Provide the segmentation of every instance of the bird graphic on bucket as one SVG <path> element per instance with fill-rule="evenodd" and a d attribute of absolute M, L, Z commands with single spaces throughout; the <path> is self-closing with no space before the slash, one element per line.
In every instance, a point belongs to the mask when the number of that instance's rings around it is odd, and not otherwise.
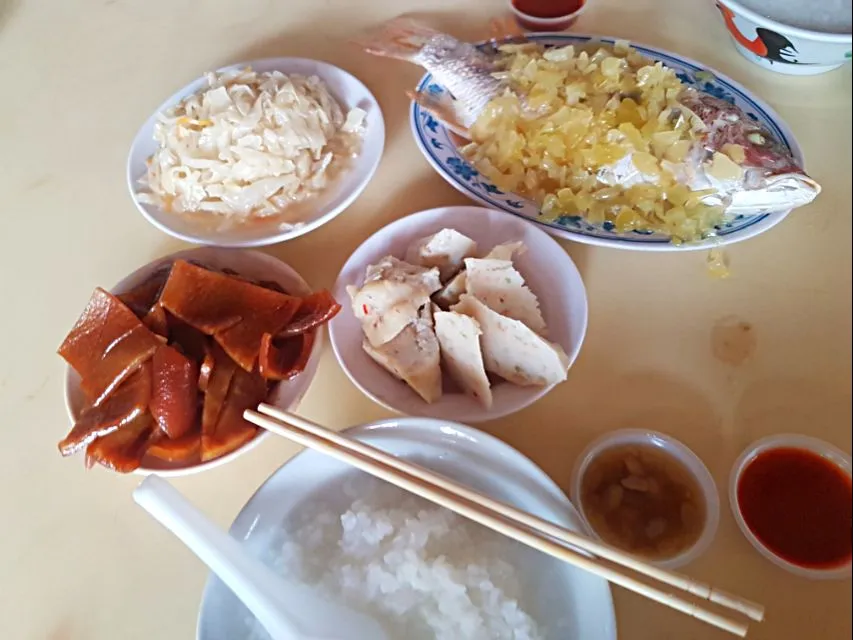
<path fill-rule="evenodd" d="M 726 25 L 731 35 L 738 43 L 749 51 L 760 57 L 764 58 L 771 62 L 776 62 L 788 64 L 798 64 L 797 55 L 797 50 L 788 38 L 772 30 L 761 27 L 756 27 L 756 38 L 752 40 L 748 39 L 739 29 L 734 20 L 735 14 L 727 7 L 717 3 L 718 8 L 722 14 Z"/>

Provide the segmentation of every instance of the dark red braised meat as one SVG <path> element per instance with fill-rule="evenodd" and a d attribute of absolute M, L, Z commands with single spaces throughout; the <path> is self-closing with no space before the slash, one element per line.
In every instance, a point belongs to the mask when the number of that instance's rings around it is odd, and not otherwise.
<path fill-rule="evenodd" d="M 341 308 L 328 291 L 319 291 L 304 298 L 288 295 L 276 282 L 254 282 L 234 273 L 219 272 L 179 259 L 127 293 L 116 296 L 98 288 L 58 352 L 78 372 L 88 402 L 68 435 L 58 445 L 65 457 L 85 448 L 87 467 L 97 463 L 121 473 L 134 471 L 148 455 L 168 462 L 190 464 L 223 456 L 253 439 L 258 429 L 243 419 L 243 411 L 264 401 L 273 382 L 292 379 L 306 368 L 319 327 L 336 315 Z"/>
<path fill-rule="evenodd" d="M 311 330 L 331 320 L 340 311 L 341 306 L 327 290 L 320 290 L 304 298 L 292 321 L 277 334 L 278 337 L 286 337 L 298 335 Z"/>
<path fill-rule="evenodd" d="M 62 455 L 71 455 L 99 437 L 107 435 L 132 421 L 147 410 L 151 399 L 151 373 L 149 363 L 141 365 L 102 405 L 88 407 L 81 412 L 80 416 L 69 433 L 58 445 Z"/>
<path fill-rule="evenodd" d="M 234 375 L 239 366 L 215 343 L 211 343 L 210 352 L 212 356 L 212 368 L 203 403 L 201 430 L 202 434 L 214 431 Z"/>
<path fill-rule="evenodd" d="M 271 380 L 289 380 L 295 377 L 305 369 L 315 340 L 316 329 L 311 329 L 310 331 L 286 338 L 275 337 L 270 334 L 265 334 L 262 340 L 259 357 L 259 371 L 262 376 Z"/>
<path fill-rule="evenodd" d="M 129 423 L 107 435 L 96 439 L 86 448 L 86 464 L 89 468 L 97 463 L 120 473 L 128 473 L 137 469 L 151 441 L 157 436 L 152 419 L 149 413 L 143 413 Z"/>
<path fill-rule="evenodd" d="M 220 457 L 241 446 L 253 438 L 257 432 L 257 427 L 243 419 L 243 414 L 246 409 L 255 407 L 264 400 L 268 392 L 267 382 L 257 373 L 248 373 L 238 367 L 234 372 L 228 392 L 214 427 L 206 431 L 202 429 L 201 442 L 201 460 L 205 461 Z"/>
<path fill-rule="evenodd" d="M 137 316 L 116 297 L 99 287 L 93 294 L 83 313 L 57 352 L 81 375 L 83 390 L 93 405 L 101 404 L 127 378 L 143 363 L 148 360 L 162 343 L 150 330 L 145 327 Z"/>
<path fill-rule="evenodd" d="M 199 402 L 198 377 L 198 365 L 171 346 L 163 345 L 154 354 L 152 361 L 152 393 L 149 409 L 158 427 L 171 439 L 176 439 L 186 434 L 195 425 Z"/>

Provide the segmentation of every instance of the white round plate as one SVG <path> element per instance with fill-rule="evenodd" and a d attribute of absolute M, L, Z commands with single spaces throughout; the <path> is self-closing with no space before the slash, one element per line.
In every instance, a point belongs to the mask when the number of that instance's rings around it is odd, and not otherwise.
<path fill-rule="evenodd" d="M 505 211 L 537 224 L 553 235 L 581 243 L 633 250 L 662 251 L 706 250 L 752 238 L 778 224 L 791 210 L 764 211 L 754 215 L 739 215 L 717 228 L 715 236 L 697 242 L 675 245 L 667 235 L 642 231 L 617 232 L 611 223 L 591 224 L 579 216 L 563 216 L 553 223 L 537 220 L 540 212 L 536 204 L 515 194 L 503 192 L 478 173 L 460 153 L 453 135 L 445 126 L 416 103 L 411 103 L 410 122 L 416 143 L 432 167 L 453 186 L 472 199 L 487 206 Z M 674 69 L 682 82 L 738 106 L 773 133 L 790 150 L 800 166 L 804 165 L 802 152 L 789 128 L 769 106 L 733 80 L 693 60 L 655 48 L 632 43 L 632 47 L 647 57 Z M 612 38 L 571 34 L 526 34 L 527 39 L 549 46 L 580 45 L 593 41 L 611 44 L 616 40 Z M 447 94 L 446 89 L 437 83 L 429 73 L 418 83 L 418 89 L 439 97 Z"/>
<path fill-rule="evenodd" d="M 554 387 L 522 387 L 504 382 L 493 385 L 493 406 L 487 410 L 463 393 L 445 393 L 436 403 L 428 404 L 406 385 L 377 364 L 362 350 L 363 330 L 348 303 L 347 285 L 361 286 L 367 266 L 388 255 L 403 259 L 408 246 L 415 240 L 447 228 L 452 228 L 476 241 L 479 253 L 485 253 L 494 246 L 505 242 L 522 241 L 528 250 L 512 259 L 530 289 L 538 298 L 550 341 L 560 344 L 568 355 L 570 366 L 578 356 L 586 332 L 588 309 L 585 287 L 576 266 L 560 245 L 541 230 L 521 219 L 496 210 L 464 206 L 439 208 L 411 214 L 381 229 L 363 243 L 349 258 L 338 277 L 332 294 L 344 307 L 329 325 L 331 343 L 337 359 L 352 382 L 370 398 L 389 409 L 403 414 L 475 423 L 505 416 L 525 408 L 550 391 Z"/>
<path fill-rule="evenodd" d="M 157 228 L 170 235 L 192 243 L 226 247 L 254 247 L 268 245 L 292 239 L 305 234 L 328 222 L 345 210 L 364 190 L 378 166 L 384 149 L 385 129 L 383 115 L 376 99 L 363 83 L 344 70 L 324 62 L 299 58 L 270 58 L 232 65 L 216 70 L 220 73 L 249 67 L 258 72 L 280 71 L 287 74 L 315 75 L 327 84 L 331 93 L 346 110 L 357 106 L 366 112 L 365 133 L 361 151 L 351 166 L 336 179 L 325 192 L 312 199 L 297 205 L 306 214 L 301 225 L 285 229 L 280 228 L 281 222 L 277 216 L 264 220 L 254 220 L 250 223 L 217 226 L 216 219 L 205 214 L 187 215 L 167 212 L 154 205 L 142 203 L 138 200 L 139 181 L 146 171 L 146 161 L 158 147 L 152 135 L 157 115 L 176 105 L 182 100 L 207 87 L 206 77 L 198 78 L 165 101 L 149 118 L 138 132 L 132 144 L 127 165 L 127 181 L 131 196 L 142 215 Z"/>
<path fill-rule="evenodd" d="M 311 289 L 301 276 L 285 263 L 269 255 L 255 251 L 206 247 L 177 252 L 154 261 L 136 270 L 109 290 L 115 294 L 124 293 L 139 285 L 160 269 L 171 264 L 177 259 L 194 260 L 216 269 L 231 269 L 248 278 L 276 281 L 285 291 L 294 295 L 305 296 L 311 293 Z M 230 453 L 212 460 L 188 465 L 181 463 L 168 462 L 152 456 L 144 457 L 140 466 L 134 473 L 142 475 L 153 473 L 166 477 L 189 475 L 226 464 L 255 447 L 270 434 L 260 428 L 258 433 L 253 439 Z M 291 380 L 279 382 L 274 385 L 266 402 L 287 410 L 295 409 L 307 390 L 316 372 L 323 343 L 323 331 L 318 331 L 308 362 L 304 371 Z M 66 370 L 65 399 L 67 410 L 72 424 L 85 406 L 85 399 L 80 386 L 80 377 L 69 365 Z"/>
<path fill-rule="evenodd" d="M 348 435 L 400 457 L 410 460 L 495 498 L 572 530 L 586 533 L 577 513 L 563 493 L 545 473 L 525 456 L 501 441 L 465 425 L 417 418 L 403 418 L 347 429 Z M 243 543 L 249 552 L 271 565 L 285 538 L 288 521 L 308 504 L 328 505 L 332 508 L 344 508 L 349 500 L 343 495 L 343 484 L 362 473 L 327 456 L 309 450 L 296 455 L 269 478 L 242 509 L 229 530 L 231 535 Z M 529 612 L 540 625 L 549 627 L 548 638 L 562 640 L 616 640 L 616 626 L 610 590 L 606 581 L 578 569 L 543 556 L 546 572 L 529 569 L 535 609 Z M 209 576 L 201 604 L 197 634 L 198 640 L 231 640 L 248 637 L 253 618 L 227 587 L 216 576 Z M 520 579 L 526 579 L 525 566 L 519 565 Z M 544 588 L 544 581 L 558 588 L 551 590 Z"/>

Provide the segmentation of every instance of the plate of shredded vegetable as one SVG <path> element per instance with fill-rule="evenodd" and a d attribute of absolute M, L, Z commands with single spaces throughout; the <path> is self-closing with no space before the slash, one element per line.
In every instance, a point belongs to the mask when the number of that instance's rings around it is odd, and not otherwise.
<path fill-rule="evenodd" d="M 272 244 L 300 236 L 324 224 L 346 209 L 365 188 L 378 165 L 384 146 L 384 120 L 376 99 L 360 81 L 342 69 L 323 62 L 297 58 L 273 58 L 237 64 L 204 74 L 167 100 L 143 125 L 132 144 L 127 167 L 128 186 L 142 216 L 164 232 L 187 241 L 217 246 L 246 247 Z"/>
<path fill-rule="evenodd" d="M 446 48 L 459 59 L 451 61 L 430 50 L 430 38 L 419 32 L 423 50 L 404 59 L 421 64 L 428 72 L 418 84 L 409 118 L 416 142 L 427 160 L 450 184 L 479 203 L 529 219 L 555 235 L 583 243 L 637 250 L 708 249 L 750 238 L 778 224 L 793 208 L 809 204 L 820 192 L 820 186 L 803 171 L 803 155 L 791 131 L 773 110 L 743 87 L 699 63 L 665 51 L 606 38 L 568 34 L 528 34 L 522 39 Z M 380 41 L 367 50 L 391 57 L 404 57 Z M 462 66 L 465 76 L 453 70 Z"/>

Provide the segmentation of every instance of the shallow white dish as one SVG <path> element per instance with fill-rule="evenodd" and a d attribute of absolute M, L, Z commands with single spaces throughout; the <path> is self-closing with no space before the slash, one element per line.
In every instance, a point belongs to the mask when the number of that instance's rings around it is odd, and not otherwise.
<path fill-rule="evenodd" d="M 575 531 L 584 531 L 581 521 L 571 504 L 550 478 L 530 460 L 506 444 L 473 428 L 454 423 L 417 418 L 402 418 L 397 420 L 388 420 L 347 430 L 348 435 L 404 458 L 409 459 L 496 498 Z M 283 524 L 300 508 L 312 501 L 343 507 L 347 501 L 342 495 L 342 484 L 359 473 L 343 463 L 313 451 L 304 451 L 285 464 L 265 482 L 241 511 L 231 526 L 231 535 L 243 542 L 251 553 L 271 563 L 273 550 L 281 541 Z M 548 581 L 560 587 L 555 591 L 535 594 L 539 610 L 530 613 L 540 622 L 557 627 L 550 637 L 562 640 L 616 640 L 616 627 L 610 591 L 606 581 L 554 560 Z M 198 640 L 238 640 L 248 637 L 250 616 L 245 608 L 220 580 L 211 575 L 206 585 L 200 610 L 197 634 Z M 519 566 L 520 577 L 525 578 L 524 567 Z M 535 580 L 546 578 L 536 573 Z"/>
<path fill-rule="evenodd" d="M 311 289 L 301 276 L 285 263 L 269 255 L 255 251 L 205 247 L 178 252 L 156 260 L 136 270 L 108 290 L 116 294 L 125 292 L 140 284 L 157 271 L 179 259 L 196 260 L 210 267 L 231 269 L 249 278 L 275 281 L 289 293 L 301 296 L 310 295 Z M 269 434 L 261 428 L 255 437 L 244 445 L 225 455 L 209 461 L 194 464 L 172 463 L 150 456 L 143 458 L 141 466 L 133 473 L 144 475 L 155 472 L 164 477 L 188 475 L 223 465 L 254 448 Z M 294 410 L 309 387 L 317 368 L 323 344 L 323 330 L 318 333 L 305 370 L 292 380 L 280 382 L 274 385 L 266 402 L 285 409 Z M 71 367 L 66 366 L 65 401 L 70 420 L 74 422 L 84 406 L 84 397 L 80 385 L 80 377 Z"/>
<path fill-rule="evenodd" d="M 826 459 L 848 476 L 853 475 L 850 456 L 836 447 L 817 438 L 796 434 L 782 434 L 763 438 L 753 443 L 743 451 L 734 464 L 729 478 L 729 502 L 733 515 L 742 534 L 762 556 L 788 572 L 801 577 L 818 580 L 850 578 L 853 566 L 850 561 L 840 566 L 823 569 L 814 569 L 801 566 L 788 561 L 766 546 L 752 531 L 743 516 L 738 497 L 738 488 L 743 471 L 761 454 L 774 449 L 798 449 L 811 452 Z"/>
<path fill-rule="evenodd" d="M 454 187 L 473 200 L 487 206 L 507 212 L 537 225 L 556 236 L 582 243 L 630 250 L 661 251 L 707 250 L 748 239 L 768 230 L 783 220 L 791 210 L 765 211 L 752 215 L 738 215 L 716 229 L 716 235 L 701 241 L 679 245 L 673 244 L 669 236 L 641 231 L 618 232 L 611 223 L 592 224 L 580 216 L 564 216 L 551 223 L 538 220 L 539 208 L 535 203 L 513 193 L 505 193 L 483 177 L 459 152 L 457 139 L 446 126 L 413 101 L 410 113 L 410 125 L 417 145 L 431 166 Z M 674 69 L 682 82 L 742 108 L 746 113 L 764 126 L 789 149 L 800 166 L 804 164 L 803 156 L 792 132 L 780 117 L 765 103 L 735 81 L 691 59 L 653 47 L 631 43 L 632 47 L 647 57 Z M 594 41 L 610 44 L 615 43 L 615 38 L 572 34 L 525 34 L 526 39 L 548 46 L 582 45 Z M 428 72 L 418 83 L 417 89 L 438 98 L 447 97 L 447 92 Z"/>
<path fill-rule="evenodd" d="M 720 515 L 720 501 L 716 485 L 708 469 L 699 457 L 681 442 L 663 433 L 641 429 L 620 429 L 606 434 L 590 443 L 578 458 L 572 474 L 571 499 L 593 535 L 600 538 L 588 521 L 583 509 L 581 497 L 581 485 L 583 477 L 590 463 L 599 455 L 608 449 L 628 445 L 640 445 L 658 448 L 679 461 L 695 479 L 701 490 L 705 501 L 706 513 L 704 528 L 696 542 L 681 553 L 668 559 L 648 562 L 667 569 L 674 569 L 688 564 L 703 554 L 713 542 L 718 528 Z"/>
<path fill-rule="evenodd" d="M 519 218 L 491 209 L 463 206 L 438 208 L 411 214 L 381 229 L 363 243 L 349 258 L 338 277 L 332 294 L 344 307 L 329 325 L 331 343 L 337 359 L 352 382 L 370 398 L 387 408 L 404 414 L 460 421 L 470 423 L 499 418 L 523 409 L 546 394 L 552 387 L 522 387 L 503 382 L 493 385 L 493 406 L 487 410 L 463 393 L 444 393 L 439 401 L 429 405 L 404 383 L 398 380 L 372 360 L 362 349 L 362 328 L 351 307 L 346 289 L 348 285 L 361 286 L 367 266 L 390 254 L 403 260 L 408 246 L 415 240 L 446 228 L 453 228 L 477 242 L 479 252 L 484 253 L 497 244 L 522 240 L 528 249 L 513 260 L 532 292 L 537 295 L 548 330 L 548 339 L 561 345 L 568 356 L 570 367 L 578 355 L 586 332 L 588 313 L 586 293 L 580 274 L 571 259 L 559 244 L 541 230 Z"/>
<path fill-rule="evenodd" d="M 140 212 L 151 223 L 163 232 L 188 242 L 225 247 L 257 247 L 289 240 L 305 234 L 328 222 L 345 210 L 366 187 L 378 166 L 384 148 L 385 130 L 383 115 L 376 99 L 363 83 L 344 70 L 322 61 L 298 58 L 270 58 L 231 65 L 217 70 L 223 72 L 249 67 L 258 72 L 280 71 L 287 74 L 316 75 L 327 84 L 331 93 L 346 110 L 357 106 L 366 111 L 365 134 L 361 151 L 351 166 L 329 186 L 328 190 L 314 198 L 298 205 L 306 217 L 299 217 L 304 223 L 294 228 L 280 229 L 280 221 L 274 218 L 220 229 L 213 223 L 196 221 L 192 216 L 167 212 L 154 205 L 142 203 L 138 200 L 139 180 L 146 172 L 146 161 L 157 148 L 153 133 L 157 115 L 207 86 L 205 77 L 196 79 L 169 98 L 148 119 L 134 138 L 127 163 L 127 181 L 131 196 Z"/>

